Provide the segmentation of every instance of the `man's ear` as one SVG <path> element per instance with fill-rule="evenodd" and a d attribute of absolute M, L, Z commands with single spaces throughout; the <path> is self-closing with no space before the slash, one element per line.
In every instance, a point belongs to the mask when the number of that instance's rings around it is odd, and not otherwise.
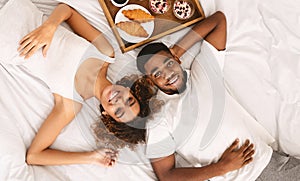
<path fill-rule="evenodd" d="M 176 60 L 180 65 L 181 63 L 181 62 L 179 58 L 176 54 L 174 50 L 172 49 L 174 48 L 169 48 L 170 51 L 172 56 L 173 56 L 174 60 Z"/>

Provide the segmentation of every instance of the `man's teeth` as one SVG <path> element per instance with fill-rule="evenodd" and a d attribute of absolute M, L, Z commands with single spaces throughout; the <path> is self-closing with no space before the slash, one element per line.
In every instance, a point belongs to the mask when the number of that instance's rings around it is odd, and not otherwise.
<path fill-rule="evenodd" d="M 109 101 L 110 101 L 118 95 L 119 91 L 117 91 L 113 92 L 110 96 Z"/>
<path fill-rule="evenodd" d="M 169 80 L 168 84 L 172 84 L 176 82 L 178 79 L 178 75 L 177 75 L 173 77 Z"/>

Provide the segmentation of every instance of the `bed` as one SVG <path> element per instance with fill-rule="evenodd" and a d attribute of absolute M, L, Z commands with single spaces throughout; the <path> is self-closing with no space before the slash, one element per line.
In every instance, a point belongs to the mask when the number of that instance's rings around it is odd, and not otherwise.
<path fill-rule="evenodd" d="M 263 1 L 255 0 L 199 0 L 207 17 L 219 9 L 226 14 L 228 26 L 228 38 L 223 71 L 225 84 L 232 95 L 276 140 L 275 149 L 296 157 L 300 158 L 299 128 L 300 128 L 300 46 L 300 12 L 294 7 L 299 7 L 300 2 L 291 0 L 267 0 Z M 41 81 L 33 76 L 20 66 L 0 64 L 0 136 L 0 180 L 111 180 L 153 180 L 157 179 L 148 161 L 144 155 L 144 148 L 141 144 L 134 153 L 129 149 L 121 150 L 119 164 L 112 168 L 105 168 L 93 165 L 41 166 L 28 166 L 25 162 L 26 151 L 39 127 L 53 106 L 53 97 L 48 87 Z M 97 0 L 87 0 L 83 3 L 75 0 L 60 0 L 74 8 L 87 18 L 90 23 L 103 32 L 111 40 L 116 51 L 116 57 L 118 61 L 110 66 L 108 74 L 110 79 L 114 81 L 125 75 L 137 72 L 134 62 L 138 49 L 122 54 L 116 42 Z M 94 149 L 95 143 L 90 130 L 83 127 L 81 120 L 91 121 L 97 119 L 99 112 L 95 105 L 98 101 L 91 99 L 83 107 L 83 111 L 64 129 L 55 142 L 51 147 L 71 151 L 86 151 Z M 49 15 L 59 1 L 51 0 L 31 0 L 44 14 Z M 166 36 L 159 40 L 171 45 L 189 29 L 185 29 L 173 35 Z M 200 46 L 196 45 L 185 58 L 191 61 L 199 52 Z M 4 7 L 8 0 L 0 0 L 0 8 Z M 0 54 L 7 54 L 1 46 Z M 88 125 L 92 122 L 84 122 Z"/>

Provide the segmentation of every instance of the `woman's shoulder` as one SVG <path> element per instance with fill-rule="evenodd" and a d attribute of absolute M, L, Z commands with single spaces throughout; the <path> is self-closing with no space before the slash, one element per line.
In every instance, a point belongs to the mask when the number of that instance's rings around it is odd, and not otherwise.
<path fill-rule="evenodd" d="M 90 58 L 94 58 L 99 60 L 100 61 L 108 62 L 109 63 L 113 63 L 115 62 L 115 58 L 110 57 L 106 55 L 105 55 L 98 50 L 93 44 L 90 44 L 83 56 L 82 59 L 85 60 Z"/>

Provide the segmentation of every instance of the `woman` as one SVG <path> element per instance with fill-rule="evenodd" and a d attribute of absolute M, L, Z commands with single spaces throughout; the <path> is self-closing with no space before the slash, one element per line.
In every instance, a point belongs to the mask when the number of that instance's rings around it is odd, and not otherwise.
<path fill-rule="evenodd" d="M 107 166 L 112 166 L 115 162 L 117 153 L 110 149 L 102 149 L 90 152 L 66 152 L 49 148 L 64 127 L 73 120 L 82 107 L 82 101 L 95 97 L 100 101 L 103 108 L 102 117 L 105 118 L 104 124 L 108 126 L 108 130 L 114 135 L 123 140 L 122 145 L 114 144 L 115 148 L 120 148 L 145 141 L 145 130 L 133 126 L 136 125 L 143 127 L 145 123 L 139 121 L 145 121 L 146 117 L 152 112 L 159 109 L 150 110 L 149 104 L 151 97 L 157 93 L 148 79 L 144 77 L 126 77 L 119 82 L 120 85 L 113 85 L 106 77 L 108 67 L 108 63 L 103 61 L 112 61 L 103 53 L 113 58 L 114 54 L 113 49 L 103 35 L 97 30 L 87 23 L 85 19 L 74 10 L 65 4 L 60 4 L 42 25 L 24 37 L 20 42 L 19 52 L 21 56 L 28 58 L 34 54 L 38 49 L 43 48 L 43 54 L 45 57 L 51 43 L 56 44 L 55 39 L 58 35 L 54 35 L 60 23 L 66 20 L 76 33 L 93 42 L 103 54 L 96 54 L 94 48 L 88 49 L 80 60 L 75 59 L 61 67 L 54 63 L 63 63 L 68 60 L 58 60 L 61 62 L 50 62 L 53 60 L 40 61 L 26 66 L 31 70 L 46 76 L 45 81 L 53 92 L 55 104 L 51 112 L 40 128 L 27 153 L 27 164 L 48 165 L 92 163 Z M 62 72 L 61 79 L 70 80 L 63 84 L 59 84 L 62 80 L 47 81 L 53 72 Z M 81 46 L 81 40 L 75 40 L 75 46 Z M 99 137 L 99 128 L 95 127 L 95 132 Z M 49 69 L 48 64 L 55 67 Z M 62 71 L 57 70 L 53 70 L 53 68 L 62 69 Z M 50 70 L 49 72 L 40 72 L 43 70 Z M 129 135 L 135 139 L 129 138 L 128 133 Z"/>

